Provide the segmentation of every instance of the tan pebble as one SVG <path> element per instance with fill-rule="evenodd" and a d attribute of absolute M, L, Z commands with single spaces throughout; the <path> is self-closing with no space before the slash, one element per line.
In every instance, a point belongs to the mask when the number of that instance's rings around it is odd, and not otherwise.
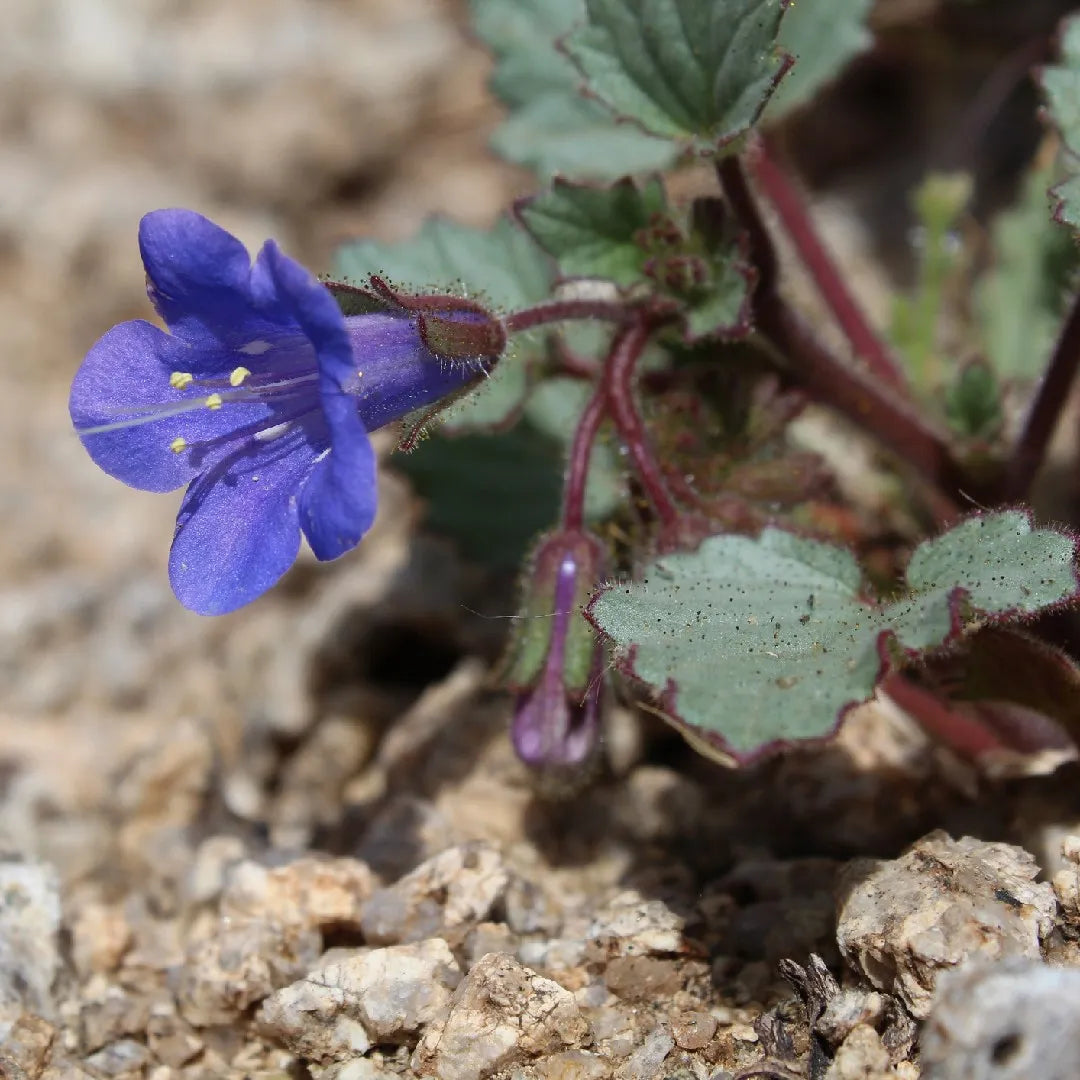
<path fill-rule="evenodd" d="M 676 1045 L 685 1050 L 699 1050 L 710 1042 L 718 1026 L 715 1018 L 707 1012 L 687 1011 L 675 1015 L 671 1022 L 671 1029 Z"/>

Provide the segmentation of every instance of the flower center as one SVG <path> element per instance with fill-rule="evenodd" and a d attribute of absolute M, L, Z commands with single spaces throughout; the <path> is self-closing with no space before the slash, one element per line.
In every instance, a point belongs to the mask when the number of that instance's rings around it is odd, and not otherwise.
<path fill-rule="evenodd" d="M 264 405 L 270 412 L 260 422 L 250 423 L 250 414 L 238 423 L 238 428 L 193 441 L 182 435 L 175 435 L 167 445 L 172 452 L 178 454 L 243 434 L 265 443 L 282 436 L 299 420 L 320 408 L 318 393 L 318 374 L 310 349 L 287 349 L 264 340 L 254 340 L 234 351 L 252 359 L 274 350 L 273 362 L 257 374 L 244 364 L 238 364 L 227 375 L 199 378 L 189 371 L 175 370 L 170 373 L 164 401 L 125 407 L 126 416 L 116 421 L 78 429 L 80 436 L 90 436 L 208 410 L 216 412 L 231 404 Z M 178 400 L 167 400 L 173 393 L 183 396 Z"/>

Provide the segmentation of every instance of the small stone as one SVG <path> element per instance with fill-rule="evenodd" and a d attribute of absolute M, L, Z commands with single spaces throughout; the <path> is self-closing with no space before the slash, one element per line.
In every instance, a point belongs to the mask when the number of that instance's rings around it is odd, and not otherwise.
<path fill-rule="evenodd" d="M 25 1078 L 29 1080 L 38 1080 L 48 1062 L 56 1035 L 56 1029 L 45 1020 L 30 1013 L 24 1013 L 11 1027 L 0 1044 L 0 1077 Z"/>
<path fill-rule="evenodd" d="M 322 950 L 322 930 L 330 927 L 358 930 L 363 903 L 372 892 L 376 880 L 366 865 L 352 858 L 329 859 L 306 857 L 272 870 L 252 861 L 243 861 L 230 868 L 220 902 L 219 920 L 193 936 L 181 971 L 177 997 L 184 1017 L 196 1027 L 224 1023 L 275 991 L 301 978 L 315 967 Z"/>
<path fill-rule="evenodd" d="M 359 930 L 362 907 L 375 890 L 377 881 L 366 864 L 351 858 L 324 859 L 315 857 L 305 857 L 271 870 L 248 860 L 231 867 L 221 901 L 221 916 L 230 919 L 252 919 L 298 923 L 315 928 L 330 927 Z"/>
<path fill-rule="evenodd" d="M 871 1026 L 863 1024 L 855 1027 L 839 1048 L 825 1075 L 825 1080 L 891 1080 L 895 1075 L 890 1066 L 890 1057 L 877 1032 Z"/>
<path fill-rule="evenodd" d="M 148 1047 L 156 1059 L 164 1065 L 176 1069 L 181 1068 L 202 1052 L 205 1043 L 177 1013 L 170 1002 L 152 1010 L 146 1025 L 146 1038 Z"/>
<path fill-rule="evenodd" d="M 535 1066 L 536 1075 L 541 1080 L 607 1080 L 612 1074 L 611 1064 L 604 1058 L 584 1050 L 571 1050 L 548 1056 L 538 1061 Z"/>
<path fill-rule="evenodd" d="M 361 922 L 365 940 L 372 945 L 403 943 L 437 936 L 460 940 L 469 928 L 487 918 L 495 904 L 505 893 L 510 877 L 500 854 L 484 843 L 468 843 L 450 848 L 431 858 L 391 886 L 376 891 L 364 907 Z"/>
<path fill-rule="evenodd" d="M 196 850 L 185 880 L 186 900 L 192 904 L 207 904 L 219 899 L 225 887 L 230 868 L 243 861 L 246 854 L 245 844 L 238 836 L 226 835 L 210 836 L 200 844 Z"/>
<path fill-rule="evenodd" d="M 180 971 L 177 998 L 182 1014 L 192 1024 L 198 1027 L 230 1023 L 240 1014 L 274 991 L 295 981 L 314 967 L 322 950 L 322 937 L 314 928 L 290 924 L 283 926 L 270 922 L 249 920 L 231 924 L 223 922 L 208 937 L 192 942 Z"/>
<path fill-rule="evenodd" d="M 469 972 L 453 996 L 445 1022 L 431 1026 L 425 1031 L 412 1060 L 412 1068 L 422 1075 L 434 1075 L 440 1080 L 483 1080 L 495 1073 L 544 1055 L 578 1047 L 589 1036 L 589 1029 L 571 993 L 551 980 L 543 978 L 505 954 L 491 954 L 481 959 Z"/>
<path fill-rule="evenodd" d="M 604 973 L 604 981 L 611 993 L 626 1001 L 652 1001 L 670 997 L 683 987 L 684 981 L 680 961 L 646 955 L 642 956 L 615 956 L 607 963 Z"/>
<path fill-rule="evenodd" d="M 876 1027 L 884 1017 L 888 1006 L 888 999 L 880 993 L 856 988 L 850 988 L 837 991 L 825 1004 L 820 1016 L 814 1024 L 814 1031 L 822 1036 L 830 1046 L 839 1046 L 857 1025 L 866 1024 Z"/>
<path fill-rule="evenodd" d="M 617 895 L 597 913 L 587 934 L 595 954 L 607 957 L 678 953 L 683 950 L 682 930 L 684 921 L 659 900 L 645 900 L 635 891 L 627 891 Z"/>
<path fill-rule="evenodd" d="M 0 1045 L 15 1022 L 27 1011 L 50 1020 L 54 1012 L 52 987 L 59 965 L 57 942 L 61 914 L 58 877 L 48 864 L 13 860 L 0 862 Z"/>
<path fill-rule="evenodd" d="M 149 1006 L 145 997 L 130 992 L 119 986 L 106 984 L 102 977 L 90 981 L 84 989 L 79 1018 L 82 1034 L 82 1048 L 85 1053 L 95 1052 L 108 1044 L 117 1042 L 127 1037 L 141 1034 L 145 1028 L 149 1013 Z"/>
<path fill-rule="evenodd" d="M 677 1046 L 685 1050 L 700 1050 L 710 1042 L 717 1029 L 717 1021 L 710 1013 L 698 1011 L 687 1011 L 674 1014 L 671 1020 L 672 1035 Z"/>
<path fill-rule="evenodd" d="M 279 991 L 263 1003 L 257 1018 L 261 1028 L 305 1060 L 324 1063 L 366 1052 L 374 1043 L 400 1043 L 443 1015 L 462 974 L 445 940 L 434 939 L 422 942 L 367 951 L 309 973 L 305 978 Z"/>
<path fill-rule="evenodd" d="M 662 1027 L 657 1027 L 647 1035 L 642 1045 L 635 1050 L 618 1069 L 616 1075 L 619 1080 L 651 1080 L 658 1075 L 661 1066 L 674 1046 L 674 1040 L 669 1032 Z"/>
<path fill-rule="evenodd" d="M 942 832 L 934 832 L 913 845 L 898 859 L 890 861 L 854 860 L 843 876 L 851 883 L 838 915 L 837 938 L 842 953 L 876 988 L 897 994 L 917 1018 L 927 1015 L 938 973 L 973 956 L 989 960 L 1013 956 L 1039 958 L 1041 942 L 1051 930 L 1057 906 L 1051 885 L 1034 882 L 1039 870 L 1032 856 L 1023 849 L 1000 843 L 986 843 L 970 837 L 955 841 Z"/>
<path fill-rule="evenodd" d="M 115 972 L 133 941 L 132 929 L 121 905 L 96 903 L 84 904 L 71 921 L 72 949 L 72 959 L 77 972 L 84 980 L 95 974 L 104 974 Z"/>
<path fill-rule="evenodd" d="M 1013 959 L 995 964 L 969 963 L 941 975 L 938 991 L 920 1041 L 925 1080 L 1075 1080 L 1080 1074 L 1080 969 L 1051 967 L 1036 961 Z"/>
<path fill-rule="evenodd" d="M 484 922 L 474 927 L 467 935 L 464 944 L 465 957 L 469 964 L 490 953 L 501 952 L 513 955 L 517 952 L 517 937 L 504 923 Z"/>
<path fill-rule="evenodd" d="M 93 1072 L 105 1077 L 117 1077 L 131 1073 L 139 1073 L 149 1061 L 149 1052 L 143 1044 L 132 1039 L 123 1039 L 105 1046 L 96 1053 L 85 1059 L 84 1064 Z"/>

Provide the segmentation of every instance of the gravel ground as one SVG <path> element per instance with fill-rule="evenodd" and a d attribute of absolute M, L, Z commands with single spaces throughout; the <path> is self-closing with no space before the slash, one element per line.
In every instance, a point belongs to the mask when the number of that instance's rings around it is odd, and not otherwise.
<path fill-rule="evenodd" d="M 186 0 L 9 0 L 0 50 L 0 499 L 8 540 L 0 549 L 0 1078 L 404 1077 L 629 1080 L 752 1077 L 1075 1077 L 1080 848 L 1074 765 L 1049 776 L 990 781 L 932 746 L 885 701 L 860 709 L 835 745 L 732 774 L 694 757 L 675 736 L 624 706 L 613 711 L 598 772 L 580 792 L 543 792 L 513 756 L 506 735 L 508 704 L 486 682 L 494 629 L 469 616 L 462 599 L 486 584 L 442 546 L 416 534 L 419 509 L 400 480 L 386 476 L 378 525 L 356 554 L 327 567 L 303 558 L 281 587 L 243 612 L 210 621 L 183 611 L 169 594 L 164 565 L 177 500 L 128 491 L 95 470 L 67 425 L 66 386 L 84 350 L 115 320 L 146 315 L 134 228 L 145 209 L 182 204 L 209 214 L 254 246 L 270 233 L 316 268 L 345 235 L 404 236 L 433 210 L 484 223 L 527 182 L 484 150 L 497 110 L 483 90 L 487 61 L 460 33 L 460 5 L 439 0 Z"/>

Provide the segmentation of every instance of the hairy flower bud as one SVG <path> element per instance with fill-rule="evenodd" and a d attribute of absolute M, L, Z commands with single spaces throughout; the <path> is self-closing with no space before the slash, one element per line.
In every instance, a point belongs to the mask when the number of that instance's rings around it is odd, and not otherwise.
<path fill-rule="evenodd" d="M 550 533 L 537 546 L 526 581 L 525 599 L 507 670 L 506 681 L 519 694 L 510 733 L 520 759 L 535 767 L 573 767 L 585 762 L 596 745 L 599 729 L 603 666 L 602 647 L 581 612 L 597 582 L 604 557 L 603 545 L 592 535 L 578 531 Z"/>

